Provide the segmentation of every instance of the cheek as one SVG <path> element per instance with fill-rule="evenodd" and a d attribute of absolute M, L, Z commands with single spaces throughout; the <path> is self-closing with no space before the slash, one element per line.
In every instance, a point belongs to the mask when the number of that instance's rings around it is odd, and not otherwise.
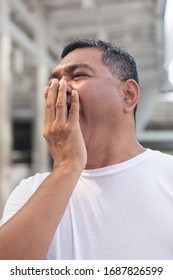
<path fill-rule="evenodd" d="M 106 88 L 102 87 L 102 85 L 100 84 L 95 83 L 91 83 L 87 82 L 89 83 L 85 84 L 78 89 L 80 90 L 78 90 L 81 100 L 85 102 L 86 103 L 90 103 L 88 104 L 102 102 L 102 100 L 105 100 L 106 96 Z M 76 89 L 77 91 L 77 88 Z"/>
<path fill-rule="evenodd" d="M 83 113 L 86 119 L 89 120 L 91 119 L 91 122 L 96 123 L 94 122 L 99 121 L 104 118 L 109 117 L 116 114 L 119 109 L 120 109 L 122 104 L 121 103 L 120 96 L 118 92 L 115 88 L 115 87 L 109 84 L 109 81 L 100 83 L 90 83 L 84 84 L 84 83 L 77 86 L 77 84 L 75 89 L 78 91 L 81 104 Z"/>

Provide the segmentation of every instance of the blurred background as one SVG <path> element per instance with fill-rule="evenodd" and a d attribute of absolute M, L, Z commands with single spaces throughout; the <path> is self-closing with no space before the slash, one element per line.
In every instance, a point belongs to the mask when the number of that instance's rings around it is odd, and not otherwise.
<path fill-rule="evenodd" d="M 58 62 L 61 51 L 65 43 L 76 37 L 93 37 L 114 42 L 124 47 L 136 58 L 141 86 L 141 99 L 138 107 L 137 120 L 137 133 L 139 141 L 146 147 L 162 150 L 167 153 L 173 153 L 173 62 L 173 17 L 171 13 L 173 9 L 173 0 L 67 0 L 0 0 L 0 215 L 8 196 L 21 179 L 39 172 L 49 171 L 51 167 L 51 162 L 47 149 L 46 143 L 42 136 L 44 112 L 44 105 L 43 90 L 48 80 L 49 75 Z"/>

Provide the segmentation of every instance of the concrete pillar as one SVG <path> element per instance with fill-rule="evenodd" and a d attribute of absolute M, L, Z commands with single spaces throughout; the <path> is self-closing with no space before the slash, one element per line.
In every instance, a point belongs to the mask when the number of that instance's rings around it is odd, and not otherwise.
<path fill-rule="evenodd" d="M 10 169 L 11 147 L 11 119 L 10 115 L 11 111 L 10 85 L 10 74 L 11 70 L 10 68 L 11 60 L 10 62 L 11 46 L 11 40 L 10 36 L 8 32 L 8 26 L 9 4 L 9 0 L 1 0 L 0 3 L 1 28 L 0 41 L 0 215 L 4 205 L 4 204 L 11 191 L 10 186 Z"/>
<path fill-rule="evenodd" d="M 45 64 L 44 63 L 40 63 L 37 67 L 36 87 L 36 91 L 33 105 L 35 114 L 34 117 L 33 141 L 33 145 L 32 166 L 32 173 L 35 172 L 42 172 L 49 171 L 49 156 L 46 142 L 44 138 L 43 138 L 44 116 L 44 97 L 43 90 L 47 83 L 48 78 L 47 77 L 47 68 Z"/>
<path fill-rule="evenodd" d="M 46 142 L 44 138 L 43 138 L 44 116 L 44 97 L 43 90 L 46 85 L 47 85 L 48 81 L 49 70 L 47 64 L 46 64 L 44 59 L 41 59 L 41 57 L 44 58 L 46 53 L 46 35 L 45 35 L 43 30 L 38 33 L 40 34 L 35 34 L 35 39 L 37 43 L 40 50 L 40 56 L 38 60 L 36 65 L 37 69 L 36 84 L 36 91 L 33 105 L 35 114 L 34 116 L 34 120 L 33 143 L 33 147 L 32 168 L 32 172 L 44 172 L 49 171 L 50 166 L 49 165 L 49 155 Z M 44 25 L 42 24 L 42 25 L 44 29 Z"/>

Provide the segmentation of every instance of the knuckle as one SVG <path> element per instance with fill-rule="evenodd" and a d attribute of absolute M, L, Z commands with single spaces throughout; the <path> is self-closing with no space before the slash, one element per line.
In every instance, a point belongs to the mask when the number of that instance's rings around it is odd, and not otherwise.
<path fill-rule="evenodd" d="M 49 134 L 48 129 L 44 129 L 43 132 L 43 136 L 46 140 L 47 139 L 49 138 Z"/>
<path fill-rule="evenodd" d="M 64 132 L 65 128 L 64 127 L 62 124 L 59 124 L 57 128 L 58 133 L 60 133 Z"/>
<path fill-rule="evenodd" d="M 59 125 L 52 124 L 50 128 L 49 127 L 49 132 L 48 132 L 53 138 L 53 136 L 63 134 L 63 133 L 65 130 L 63 125 L 61 124 L 57 124 Z"/>
<path fill-rule="evenodd" d="M 74 107 L 71 107 L 70 112 L 70 114 L 75 114 L 76 110 Z"/>
<path fill-rule="evenodd" d="M 43 136 L 47 139 L 48 138 L 55 133 L 55 129 L 53 125 L 49 126 L 47 126 L 43 131 Z"/>
<path fill-rule="evenodd" d="M 51 142 L 53 139 L 53 141 L 59 139 L 64 139 L 70 136 L 74 131 L 74 127 L 70 124 L 61 124 L 61 123 L 57 125 L 57 123 L 52 123 L 51 126 L 46 127 L 43 131 L 43 135 L 47 142 Z"/>
<path fill-rule="evenodd" d="M 55 125 L 52 125 L 49 129 L 49 134 L 51 135 L 55 135 L 56 133 L 56 129 Z"/>
<path fill-rule="evenodd" d="M 52 108 L 53 106 L 54 108 L 54 103 L 50 102 L 49 101 L 46 105 L 46 109 L 48 110 Z"/>
<path fill-rule="evenodd" d="M 55 106 L 57 109 L 61 109 L 63 107 L 63 103 L 60 101 L 58 101 Z"/>

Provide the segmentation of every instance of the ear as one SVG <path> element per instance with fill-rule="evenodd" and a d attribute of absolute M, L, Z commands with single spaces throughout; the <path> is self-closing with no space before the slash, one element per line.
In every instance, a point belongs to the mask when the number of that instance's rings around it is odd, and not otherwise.
<path fill-rule="evenodd" d="M 138 102 L 140 94 L 140 88 L 136 81 L 132 79 L 130 79 L 124 82 L 123 92 L 124 104 L 123 111 L 126 113 L 133 111 Z"/>

